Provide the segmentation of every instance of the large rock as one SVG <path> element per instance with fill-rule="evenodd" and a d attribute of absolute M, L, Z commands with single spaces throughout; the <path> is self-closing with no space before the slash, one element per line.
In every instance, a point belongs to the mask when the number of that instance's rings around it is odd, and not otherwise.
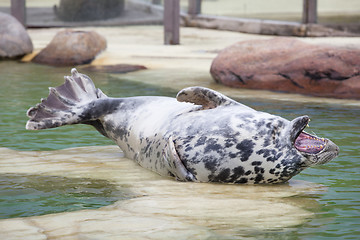
<path fill-rule="evenodd" d="M 228 86 L 234 87 L 256 89 L 263 89 L 298 93 L 317 96 L 360 99 L 360 50 L 335 47 L 327 47 L 308 44 L 296 39 L 288 38 L 275 38 L 267 40 L 255 40 L 240 42 L 233 45 L 221 51 L 213 61 L 210 72 L 215 80 Z"/>
<path fill-rule="evenodd" d="M 56 35 L 53 39 L 38 55 L 34 57 L 32 61 L 38 63 L 59 66 L 72 66 L 76 65 L 87 64 L 91 62 L 98 54 L 106 48 L 106 41 L 104 37 L 93 31 L 88 32 L 80 31 L 65 30 L 56 34 Z"/>
<path fill-rule="evenodd" d="M 18 22 L 15 18 L 8 14 L 2 13 L 0 11 L 0 58 L 12 58 L 19 57 L 32 52 L 33 50 L 33 45 L 31 40 L 28 34 L 22 24 Z"/>

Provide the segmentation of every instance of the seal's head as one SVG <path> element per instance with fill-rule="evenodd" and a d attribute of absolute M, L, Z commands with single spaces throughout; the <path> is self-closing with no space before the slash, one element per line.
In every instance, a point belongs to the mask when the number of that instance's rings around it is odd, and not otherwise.
<path fill-rule="evenodd" d="M 304 163 L 306 167 L 323 164 L 328 162 L 334 158 L 339 155 L 339 147 L 329 139 L 317 137 L 306 132 L 304 130 L 308 125 L 310 118 L 307 116 L 301 116 L 291 121 L 290 128 L 289 141 L 298 152 L 306 159 Z"/>

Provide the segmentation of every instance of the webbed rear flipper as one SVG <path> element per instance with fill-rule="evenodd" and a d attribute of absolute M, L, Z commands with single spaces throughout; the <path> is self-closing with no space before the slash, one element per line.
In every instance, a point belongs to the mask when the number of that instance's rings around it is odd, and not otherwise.
<path fill-rule="evenodd" d="M 50 92 L 48 97 L 45 99 L 41 99 L 41 102 L 27 111 L 27 115 L 30 119 L 26 125 L 26 129 L 35 130 L 59 127 L 60 126 L 81 123 L 96 125 L 96 120 L 98 116 L 87 114 L 88 109 L 92 108 L 96 105 L 100 105 L 95 100 L 108 97 L 99 89 L 97 89 L 91 79 L 85 75 L 78 73 L 75 68 L 71 70 L 72 75 L 65 77 L 65 83 L 59 87 L 53 88 L 49 88 Z"/>

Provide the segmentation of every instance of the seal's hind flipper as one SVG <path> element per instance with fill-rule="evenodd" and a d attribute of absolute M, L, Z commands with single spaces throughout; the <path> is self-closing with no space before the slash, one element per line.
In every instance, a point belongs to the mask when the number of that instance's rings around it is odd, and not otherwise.
<path fill-rule="evenodd" d="M 176 97 L 179 102 L 188 102 L 193 103 L 197 105 L 201 105 L 203 110 L 204 109 L 210 109 L 215 108 L 219 106 L 240 105 L 241 105 L 243 104 L 241 104 L 230 98 L 216 91 L 207 88 L 201 87 L 189 87 L 182 90 L 178 93 Z M 248 106 L 243 105 L 244 107 L 251 109 L 252 108 L 246 107 Z"/>
<path fill-rule="evenodd" d="M 178 155 L 177 151 L 176 151 L 173 139 L 170 137 L 163 151 L 163 153 L 162 157 L 164 161 L 167 166 L 169 172 L 176 177 L 177 180 L 182 181 L 190 181 L 197 182 L 197 180 L 195 176 L 186 169 Z"/>
<path fill-rule="evenodd" d="M 84 106 L 100 98 L 106 98 L 106 95 L 99 89 L 97 89 L 92 81 L 88 76 L 78 73 L 74 67 L 71 71 L 72 75 L 65 77 L 65 84 L 55 88 L 49 88 L 49 96 L 45 99 L 41 99 L 41 102 L 27 111 L 27 115 L 30 119 L 26 125 L 26 129 L 33 130 L 52 128 L 66 125 L 75 124 L 87 121 L 96 120 L 84 117 Z"/>

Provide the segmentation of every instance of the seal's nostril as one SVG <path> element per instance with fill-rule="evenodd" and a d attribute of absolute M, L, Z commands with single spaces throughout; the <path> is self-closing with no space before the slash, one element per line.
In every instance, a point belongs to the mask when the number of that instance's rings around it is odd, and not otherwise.
<path fill-rule="evenodd" d="M 338 155 L 340 151 L 340 148 L 337 146 L 336 147 L 336 151 Z"/>

